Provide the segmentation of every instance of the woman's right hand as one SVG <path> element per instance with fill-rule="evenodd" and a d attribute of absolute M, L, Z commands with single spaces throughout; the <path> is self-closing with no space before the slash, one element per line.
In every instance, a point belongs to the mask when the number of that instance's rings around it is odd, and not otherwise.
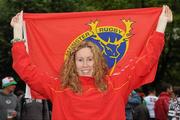
<path fill-rule="evenodd" d="M 22 33 L 23 19 L 23 11 L 21 11 L 21 12 L 16 14 L 16 16 L 15 16 L 11 19 L 11 23 L 9 24 L 13 27 L 13 31 L 14 39 L 16 38 L 20 39 L 24 39 L 22 37 Z"/>

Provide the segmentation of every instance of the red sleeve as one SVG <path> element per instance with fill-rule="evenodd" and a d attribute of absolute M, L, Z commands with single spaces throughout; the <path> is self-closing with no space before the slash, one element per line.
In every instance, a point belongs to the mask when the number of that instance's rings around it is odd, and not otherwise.
<path fill-rule="evenodd" d="M 60 85 L 59 79 L 51 77 L 51 76 L 39 70 L 35 65 L 31 64 L 29 56 L 26 51 L 25 47 L 24 42 L 17 42 L 15 43 L 14 43 L 12 48 L 13 66 L 14 70 L 17 72 L 21 79 L 27 83 L 30 87 L 33 90 L 39 93 L 44 97 L 50 99 L 51 99 L 52 95 L 52 91 L 58 88 L 59 83 Z"/>
<path fill-rule="evenodd" d="M 163 102 L 164 112 L 168 114 L 169 107 L 169 103 L 170 99 L 168 97 L 166 100 L 165 98 Z"/>
<path fill-rule="evenodd" d="M 155 76 L 159 58 L 160 55 L 164 45 L 164 34 L 158 32 L 154 32 L 149 38 L 146 45 L 145 46 L 140 55 L 133 58 L 129 59 L 124 66 L 125 67 L 121 67 L 117 68 L 117 72 L 112 75 L 111 77 L 113 84 L 117 90 L 117 88 L 122 88 L 126 89 L 126 93 L 128 93 L 129 94 L 132 90 L 137 88 L 144 84 L 148 83 L 153 81 Z"/>

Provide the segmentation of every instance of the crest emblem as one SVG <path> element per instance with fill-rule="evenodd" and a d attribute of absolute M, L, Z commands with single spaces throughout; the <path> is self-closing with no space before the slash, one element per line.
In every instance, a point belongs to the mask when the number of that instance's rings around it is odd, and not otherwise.
<path fill-rule="evenodd" d="M 78 44 L 82 41 L 84 40 L 93 42 L 94 43 L 100 48 L 107 62 L 108 66 L 111 70 L 111 71 L 110 75 L 112 73 L 118 61 L 120 61 L 123 57 L 128 49 L 129 43 L 129 38 L 132 36 L 131 31 L 133 22 L 129 20 L 122 19 L 121 21 L 124 25 L 125 26 L 125 30 L 122 29 L 116 26 L 102 26 L 98 27 L 98 25 L 99 21 L 97 20 L 89 23 L 90 30 L 87 31 L 78 36 L 69 46 L 66 51 L 65 56 L 65 58 L 69 56 L 71 50 Z"/>

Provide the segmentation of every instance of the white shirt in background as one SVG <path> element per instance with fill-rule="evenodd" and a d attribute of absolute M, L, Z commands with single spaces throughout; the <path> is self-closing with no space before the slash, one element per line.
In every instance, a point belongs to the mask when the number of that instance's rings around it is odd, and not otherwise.
<path fill-rule="evenodd" d="M 144 98 L 146 105 L 147 108 L 149 112 L 150 118 L 155 118 L 154 106 L 156 101 L 157 101 L 158 97 L 157 97 L 153 95 L 149 95 L 145 97 Z"/>

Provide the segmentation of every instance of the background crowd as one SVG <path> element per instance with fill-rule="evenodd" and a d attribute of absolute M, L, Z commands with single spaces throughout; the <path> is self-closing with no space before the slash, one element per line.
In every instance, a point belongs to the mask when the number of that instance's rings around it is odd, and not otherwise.
<path fill-rule="evenodd" d="M 156 94 L 156 90 L 152 87 L 148 87 L 147 89 L 148 89 L 147 93 L 143 92 L 141 88 L 135 90 L 130 93 L 128 100 L 125 110 L 126 112 L 126 120 L 179 120 L 180 118 L 180 88 L 174 88 L 171 84 L 163 82 L 161 85 L 161 91 L 159 95 Z M 39 99 L 25 98 L 24 92 L 23 90 L 19 90 L 15 92 L 15 90 L 17 83 L 14 79 L 13 77 L 5 77 L 2 81 L 2 88 L 0 91 L 0 120 L 50 120 L 51 118 L 51 103 L 47 100 Z"/>

